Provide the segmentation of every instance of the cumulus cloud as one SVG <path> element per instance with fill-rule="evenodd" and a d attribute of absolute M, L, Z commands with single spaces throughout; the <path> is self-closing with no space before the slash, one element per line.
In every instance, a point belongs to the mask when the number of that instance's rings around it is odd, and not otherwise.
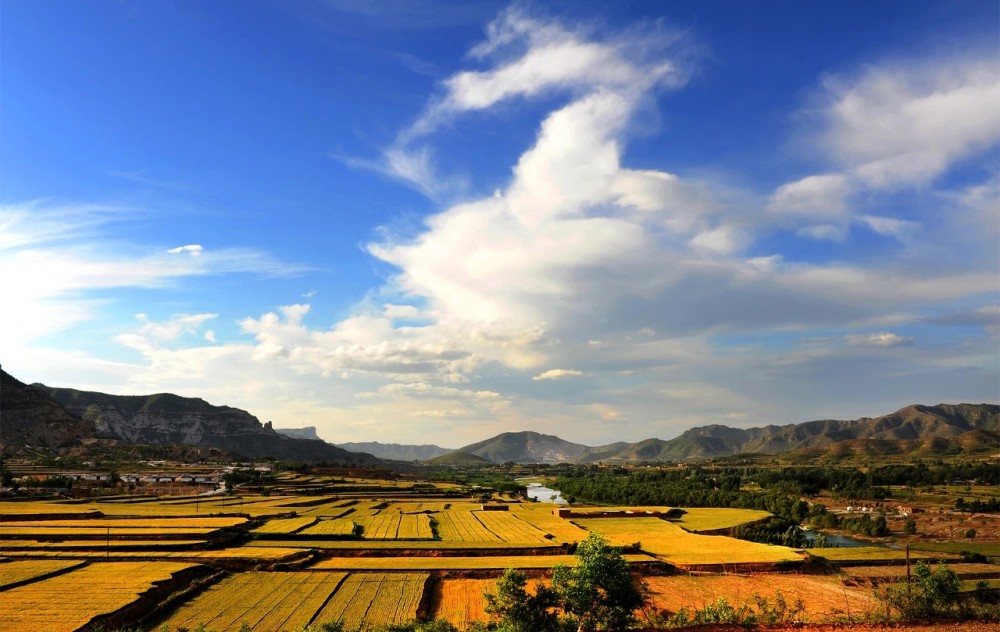
<path fill-rule="evenodd" d="M 582 377 L 586 375 L 583 371 L 568 369 L 550 369 L 532 377 L 532 381 L 555 380 L 563 380 L 578 377 Z"/>

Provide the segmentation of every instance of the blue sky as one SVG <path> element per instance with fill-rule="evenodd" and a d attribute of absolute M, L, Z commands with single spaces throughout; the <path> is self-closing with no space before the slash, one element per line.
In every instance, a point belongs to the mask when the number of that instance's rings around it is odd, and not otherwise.
<path fill-rule="evenodd" d="M 246 409 L 281 428 L 314 425 L 328 441 L 430 442 L 454 448 L 503 431 L 532 429 L 591 444 L 674 436 L 694 425 L 718 423 L 740 426 L 885 414 L 909 403 L 1000 401 L 1000 37 L 996 2 L 619 2 L 504 3 L 332 0 L 324 2 L 7 2 L 0 7 L 0 271 L 6 290 L 0 325 L 0 363 L 20 380 L 127 394 L 169 391 Z"/>

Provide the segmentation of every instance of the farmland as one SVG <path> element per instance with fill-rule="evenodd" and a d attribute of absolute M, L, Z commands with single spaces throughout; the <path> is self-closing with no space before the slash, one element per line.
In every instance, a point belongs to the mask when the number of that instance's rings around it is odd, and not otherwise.
<path fill-rule="evenodd" d="M 578 564 L 572 549 L 594 531 L 621 548 L 635 574 L 643 575 L 648 592 L 647 620 L 709 605 L 721 597 L 735 607 L 763 599 L 793 604 L 801 598 L 808 621 L 858 620 L 874 608 L 871 585 L 905 578 L 905 551 L 882 546 L 801 549 L 737 539 L 730 534 L 742 525 L 767 523 L 773 515 L 760 509 L 686 507 L 681 513 L 663 505 L 623 506 L 577 505 L 557 516 L 556 506 L 493 493 L 489 503 L 454 496 L 456 488 L 425 484 L 419 494 L 410 483 L 284 474 L 268 495 L 235 493 L 225 497 L 120 497 L 67 502 L 57 499 L 0 503 L 0 558 L 0 587 L 4 603 L 35 604 L 58 592 L 69 606 L 53 620 L 52 629 L 75 629 L 108 614 L 153 630 L 165 624 L 172 629 L 236 630 L 245 624 L 255 631 L 290 630 L 334 620 L 369 630 L 415 617 L 438 617 L 462 626 L 485 619 L 483 593 L 506 568 L 523 569 L 533 584 L 548 581 L 555 566 Z M 948 562 L 968 591 L 1000 582 L 993 565 L 963 563 L 958 553 L 996 551 L 1000 544 L 983 539 L 962 541 L 913 541 L 909 558 Z M 35 618 L 9 607 L 0 621 L 0 631 L 33 629 Z M 127 574 L 128 580 L 102 592 L 109 567 Z M 175 595 L 169 604 L 151 611 L 164 585 Z M 86 582 L 89 588 L 69 590 L 68 582 Z"/>
<path fill-rule="evenodd" d="M 284 573 L 248 572 L 232 576 L 216 584 L 180 608 L 164 622 L 172 628 L 179 627 L 193 628 L 202 624 L 210 630 L 234 630 L 244 623 L 258 630 L 280 630 L 303 626 L 311 622 L 316 614 L 347 577 L 346 573 Z"/>
<path fill-rule="evenodd" d="M 0 607 L 0 630 L 10 631 L 33 630 L 49 630 L 53 632 L 74 631 L 96 616 L 113 612 L 132 602 L 156 583 L 168 580 L 176 573 L 189 568 L 189 564 L 156 561 L 152 562 L 107 562 L 91 564 L 66 573 L 13 588 L 4 592 Z"/>
<path fill-rule="evenodd" d="M 739 564 L 799 563 L 804 559 L 799 553 L 786 547 L 767 545 L 721 536 L 706 536 L 689 533 L 677 525 L 655 518 L 613 518 L 609 519 L 594 519 L 574 520 L 580 527 L 598 532 L 614 544 L 625 546 L 638 544 L 640 549 L 667 562 L 684 566 L 721 566 Z"/>

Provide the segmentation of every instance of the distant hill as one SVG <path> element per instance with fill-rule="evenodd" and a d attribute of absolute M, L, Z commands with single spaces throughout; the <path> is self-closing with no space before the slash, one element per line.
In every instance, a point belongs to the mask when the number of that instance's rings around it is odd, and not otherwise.
<path fill-rule="evenodd" d="M 461 466 L 490 464 L 493 462 L 488 459 L 474 454 L 458 450 L 427 460 L 426 465 L 438 465 Z"/>
<path fill-rule="evenodd" d="M 590 450 L 587 446 L 570 442 L 555 436 L 529 431 L 503 433 L 492 438 L 460 448 L 460 451 L 485 458 L 495 463 L 508 462 L 553 463 L 563 461 L 576 461 Z"/>
<path fill-rule="evenodd" d="M 312 440 L 322 440 L 318 435 L 314 426 L 307 426 L 309 427 L 297 428 L 274 428 L 275 432 L 288 437 Z"/>
<path fill-rule="evenodd" d="M 248 458 L 271 458 L 307 462 L 324 462 L 354 465 L 379 465 L 380 461 L 370 454 L 349 452 L 320 440 L 292 438 L 277 433 L 270 422 L 264 424 L 244 410 L 225 406 L 214 406 L 198 398 L 183 397 L 168 393 L 123 396 L 34 384 L 33 388 L 55 400 L 71 414 L 91 424 L 98 436 L 116 439 L 129 444 L 164 445 L 189 445 L 201 448 L 215 448 L 230 451 Z"/>
<path fill-rule="evenodd" d="M 336 444 L 343 449 L 354 452 L 365 452 L 382 459 L 402 461 L 423 461 L 448 454 L 455 451 L 452 449 L 444 448 L 431 444 L 414 445 L 390 443 L 382 443 L 377 442 L 352 442 Z"/>
<path fill-rule="evenodd" d="M 970 454 L 997 449 L 1000 444 L 1000 406 L 992 404 L 940 404 L 935 406 L 911 405 L 883 417 L 852 420 L 820 420 L 780 426 L 774 425 L 746 429 L 715 425 L 691 428 L 672 440 L 648 439 L 635 443 L 620 443 L 594 447 L 568 442 L 558 437 L 531 432 L 504 433 L 490 439 L 466 446 L 460 450 L 487 458 L 496 463 L 511 461 L 522 463 L 569 462 L 600 462 L 683 461 L 722 457 L 743 453 L 776 454 L 805 451 L 817 458 L 827 453 L 844 456 L 863 454 L 935 455 Z"/>
<path fill-rule="evenodd" d="M 95 424 L 70 413 L 43 390 L 26 385 L 4 371 L 0 369 L 0 454 L 14 454 L 22 450 L 40 447 L 49 448 L 67 448 L 95 438 L 96 434 Z"/>

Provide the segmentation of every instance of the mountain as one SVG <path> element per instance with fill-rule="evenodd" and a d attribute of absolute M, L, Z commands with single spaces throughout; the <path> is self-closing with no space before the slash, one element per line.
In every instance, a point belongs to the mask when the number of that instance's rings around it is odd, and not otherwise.
<path fill-rule="evenodd" d="M 349 452 L 318 439 L 303 439 L 284 436 L 275 431 L 270 421 L 264 424 L 244 410 L 225 406 L 214 406 L 201 399 L 184 397 L 168 393 L 150 395 L 122 396 L 64 388 L 55 388 L 37 384 L 31 387 L 50 397 L 72 414 L 91 424 L 97 434 L 131 444 L 173 445 L 180 444 L 227 450 L 249 458 L 267 458 L 308 462 L 323 462 L 356 465 L 377 465 L 381 462 L 370 454 Z"/>
<path fill-rule="evenodd" d="M 744 453 L 779 454 L 792 452 L 816 458 L 826 454 L 836 457 L 885 454 L 924 456 L 978 453 L 995 449 L 1000 443 L 1000 406 L 992 404 L 940 404 L 935 406 L 911 405 L 885 416 L 852 420 L 818 420 L 781 426 L 771 425 L 747 429 L 716 425 L 692 428 L 670 440 L 648 439 L 635 443 L 621 442 L 605 446 L 590 447 L 565 441 L 557 437 L 533 432 L 504 433 L 490 439 L 461 448 L 461 451 L 484 457 L 496 463 L 512 461 L 521 463 L 679 461 L 715 458 Z"/>
<path fill-rule="evenodd" d="M 496 463 L 511 461 L 525 463 L 553 463 L 563 461 L 575 461 L 592 450 L 587 446 L 570 442 L 552 435 L 546 435 L 531 431 L 503 433 L 492 438 L 463 447 L 459 451 L 482 457 Z"/>
<path fill-rule="evenodd" d="M 310 427 L 296 428 L 275 428 L 274 430 L 278 433 L 285 436 L 299 439 L 322 440 L 318 435 L 314 426 L 308 426 Z"/>
<path fill-rule="evenodd" d="M 14 454 L 27 447 L 67 448 L 95 438 L 95 423 L 71 414 L 45 392 L 27 385 L 0 369 L 0 454 Z"/>
<path fill-rule="evenodd" d="M 391 443 L 387 444 L 376 442 L 352 442 L 336 444 L 337 446 L 349 451 L 369 453 L 381 459 L 404 461 L 424 461 L 448 454 L 454 450 L 431 444 L 412 445 Z"/>
<path fill-rule="evenodd" d="M 445 465 L 454 466 L 485 465 L 493 462 L 484 457 L 459 450 L 456 451 L 451 451 L 446 454 L 430 459 L 425 462 L 426 465 Z"/>

